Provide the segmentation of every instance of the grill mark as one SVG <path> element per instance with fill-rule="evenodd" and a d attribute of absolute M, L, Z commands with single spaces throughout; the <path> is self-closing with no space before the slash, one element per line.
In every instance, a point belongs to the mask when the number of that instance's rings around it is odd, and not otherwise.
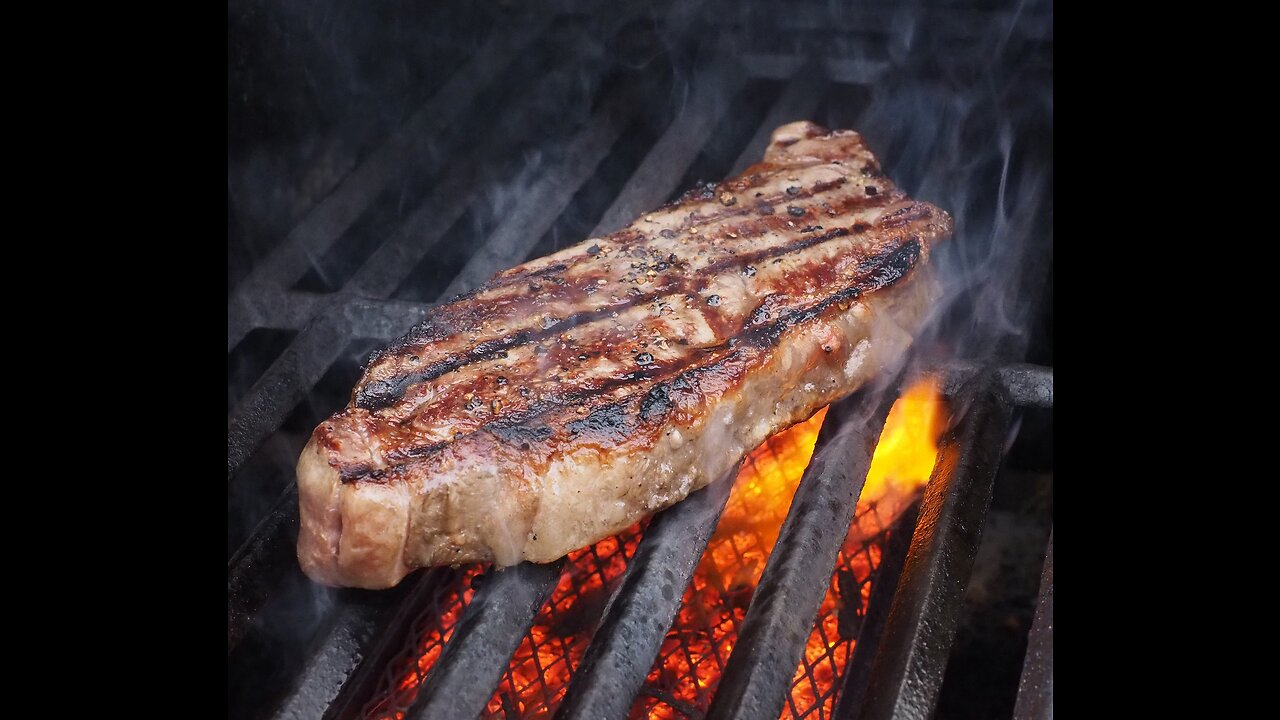
<path fill-rule="evenodd" d="M 785 332 L 820 316 L 834 306 L 850 302 L 896 283 L 917 265 L 922 251 L 919 236 L 911 235 L 900 244 L 864 260 L 858 267 L 864 275 L 847 287 L 807 307 L 789 310 L 772 321 L 751 327 L 721 343 L 704 349 L 708 354 L 723 353 L 709 362 L 692 368 L 643 369 L 605 380 L 598 385 L 567 393 L 558 398 L 537 402 L 521 413 L 490 421 L 470 433 L 488 432 L 503 440 L 544 441 L 555 434 L 548 423 L 529 425 L 530 421 L 548 412 L 574 406 L 621 386 L 641 380 L 656 380 L 657 384 L 640 395 L 638 417 L 645 423 L 660 422 L 672 410 L 671 389 L 695 389 L 698 376 L 721 369 L 732 362 L 744 360 L 743 349 L 761 350 L 775 346 Z M 624 420 L 626 405 L 637 401 L 637 393 L 595 409 L 585 418 L 564 423 L 566 430 L 580 438 L 585 435 L 606 441 L 625 440 L 638 426 L 636 422 Z M 383 469 L 368 470 L 368 465 L 345 465 L 338 469 L 342 482 L 386 480 L 387 475 L 447 446 L 450 442 L 439 442 L 389 451 L 386 456 L 398 460 Z"/>
<path fill-rule="evenodd" d="M 453 327 L 450 321 L 470 309 L 464 302 L 473 299 L 484 291 L 511 285 L 520 280 L 527 281 L 535 272 L 544 277 L 568 269 L 564 263 L 557 264 L 517 276 L 503 277 L 502 282 L 480 287 L 456 296 L 436 311 L 436 315 L 423 321 L 386 347 L 373 353 L 369 360 L 370 364 L 405 351 L 414 346 L 446 339 L 450 334 L 474 331 L 478 327 L 474 320 L 464 327 Z M 851 196 L 838 204 L 842 215 L 881 207 L 909 198 L 894 187 L 874 196 Z M 777 227 L 766 225 L 740 233 L 738 239 L 745 240 L 761 236 L 773 230 L 791 232 L 792 228 L 785 227 L 785 221 L 780 221 Z M 823 181 L 815 184 L 814 191 L 822 191 L 847 184 L 847 178 L 842 177 L 831 181 Z M 586 288 L 590 286 L 590 277 L 585 277 L 587 284 L 566 286 L 570 293 L 586 294 Z M 607 237 L 614 238 L 627 232 L 635 236 L 632 240 L 644 240 L 645 236 L 630 227 Z M 708 239 L 725 240 L 730 229 L 721 226 L 717 234 L 704 236 Z M 387 403 L 380 404 L 371 397 L 367 409 L 386 407 Z M 390 404 L 398 400 L 393 388 L 388 387 L 377 394 L 392 392 Z M 616 308 L 632 307 L 632 303 L 627 302 L 612 306 Z M 681 224 L 682 232 L 692 227 L 692 223 Z M 571 295 L 562 299 L 581 301 L 580 297 Z M 651 293 L 644 296 L 650 299 L 656 296 Z M 435 375 L 417 381 L 434 379 Z M 736 214 L 745 217 L 751 212 Z M 496 306 L 487 309 L 496 313 Z M 766 217 L 759 220 L 766 222 L 771 219 Z M 401 398 L 407 385 L 401 391 Z"/>
<path fill-rule="evenodd" d="M 410 386 L 436 379 L 445 374 L 482 361 L 499 358 L 512 349 L 541 341 L 577 326 L 601 320 L 615 312 L 624 311 L 666 295 L 693 292 L 696 280 L 683 275 L 671 278 L 651 291 L 626 298 L 620 303 L 608 305 L 597 310 L 584 310 L 562 319 L 538 331 L 525 330 L 481 343 L 465 351 L 461 355 L 432 363 L 418 370 L 368 382 L 357 391 L 354 400 L 355 407 L 372 411 L 388 407 L 403 399 Z M 792 238 L 789 242 L 718 260 L 698 270 L 701 275 L 714 275 L 734 267 L 743 267 L 802 251 L 816 245 L 853 234 L 862 234 L 873 227 L 863 222 L 857 222 L 848 228 L 837 228 L 822 234 Z M 892 202 L 887 193 L 876 197 L 878 204 Z"/>
<path fill-rule="evenodd" d="M 678 225 L 668 228 L 677 233 L 687 232 L 690 227 L 704 225 L 728 218 L 746 216 L 754 213 L 756 204 L 765 203 L 775 207 L 785 201 L 792 204 L 796 201 L 810 199 L 828 191 L 844 186 L 849 182 L 849 178 L 842 176 L 829 181 L 820 181 L 811 188 L 802 188 L 800 193 L 789 195 L 785 192 L 765 198 L 760 198 L 754 204 L 741 201 L 735 206 L 719 209 L 708 215 L 700 215 L 695 218 L 686 217 Z M 584 250 L 551 267 L 557 267 L 561 270 L 541 269 L 515 275 L 500 276 L 481 286 L 459 296 L 459 299 L 467 299 L 487 291 L 499 289 L 533 277 L 563 270 L 573 263 L 582 261 L 585 254 Z M 639 233 L 639 238 L 629 238 L 633 241 L 652 239 L 652 234 L 639 230 L 634 224 L 599 239 L 616 242 L 616 236 Z M 732 189 L 732 183 L 722 183 L 716 192 L 727 190 L 740 193 L 763 184 L 764 180 L 771 179 L 774 175 L 761 175 L 765 179 L 757 184 L 750 185 L 743 190 Z M 672 211 L 684 205 L 690 201 L 682 195 L 681 199 L 662 207 L 659 211 Z M 684 194 L 699 190 L 694 188 Z M 708 200 L 714 198 L 714 193 Z"/>
<path fill-rule="evenodd" d="M 669 282 L 646 293 L 630 296 L 625 300 L 597 311 L 582 311 L 541 330 L 526 330 L 484 342 L 472 349 L 463 351 L 465 360 L 446 359 L 429 364 L 420 369 L 369 382 L 356 391 L 354 401 L 357 407 L 370 410 L 382 409 L 400 401 L 410 386 L 437 378 L 446 373 L 486 359 L 494 359 L 494 353 L 538 341 L 569 328 L 601 318 L 599 313 L 625 310 L 665 294 L 690 291 L 686 283 Z M 738 254 L 703 267 L 700 272 L 716 273 L 735 265 L 749 264 L 799 251 L 833 238 L 827 235 L 812 236 L 745 254 Z M 437 324 L 449 325 L 448 314 L 442 313 L 413 328 L 386 348 L 373 354 L 370 363 L 405 351 L 414 345 L 447 337 L 448 331 Z M 843 214 L 884 206 L 906 198 L 897 192 L 887 192 L 871 197 L 853 197 L 840 206 Z M 778 223 L 779 228 L 766 224 L 740 236 L 744 241 L 771 231 L 792 231 Z M 577 293 L 585 294 L 586 285 L 572 285 L 566 301 L 581 300 Z M 864 232 L 873 227 L 863 222 L 855 222 L 853 232 Z M 561 264 L 542 269 L 548 273 L 564 269 Z M 522 340 L 510 341 L 522 333 L 533 333 Z M 716 239 L 726 239 L 729 229 L 723 229 Z M 455 333 L 468 332 L 467 328 L 453 329 Z M 496 344 L 486 350 L 485 344 Z"/>

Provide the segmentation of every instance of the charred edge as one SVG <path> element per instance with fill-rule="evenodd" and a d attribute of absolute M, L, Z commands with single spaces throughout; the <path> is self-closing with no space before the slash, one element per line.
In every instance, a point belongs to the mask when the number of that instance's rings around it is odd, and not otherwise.
<path fill-rule="evenodd" d="M 525 331 L 480 343 L 466 351 L 461 357 L 447 359 L 430 365 L 412 373 L 379 380 L 368 383 L 357 392 L 354 402 L 356 407 L 368 410 L 377 410 L 391 405 L 400 400 L 410 385 L 431 380 L 449 372 L 479 361 L 505 357 L 509 349 L 526 344 L 531 341 L 533 333 Z"/>
<path fill-rule="evenodd" d="M 858 268 L 868 273 L 863 279 L 813 305 L 784 313 L 772 322 L 754 327 L 718 345 L 706 349 L 707 353 L 730 351 L 710 364 L 681 371 L 669 380 L 661 380 L 662 371 L 657 368 L 635 371 L 603 383 L 599 387 L 568 394 L 555 401 L 540 403 L 517 415 L 493 421 L 480 428 L 505 441 L 525 445 L 549 440 L 555 433 L 546 423 L 530 422 L 549 411 L 571 407 L 622 385 L 646 379 L 659 379 L 659 383 L 640 397 L 634 418 L 627 408 L 638 403 L 636 396 L 624 398 L 597 408 L 584 418 L 568 422 L 565 429 L 575 437 L 618 444 L 635 435 L 642 425 L 661 423 L 674 408 L 673 393 L 694 392 L 700 376 L 718 371 L 731 363 L 743 361 L 743 349 L 759 350 L 776 345 L 785 332 L 822 315 L 832 307 L 891 286 L 907 275 L 918 264 L 922 250 L 919 236 L 912 235 L 896 246 L 863 262 Z M 351 466 L 341 471 L 342 481 L 367 480 L 380 481 L 405 462 L 369 472 L 366 466 Z M 443 448 L 446 442 L 401 451 L 406 460 L 422 457 Z"/>
<path fill-rule="evenodd" d="M 552 337 L 576 326 L 601 320 L 611 314 L 643 304 L 667 294 L 688 292 L 698 283 L 683 277 L 656 287 L 652 291 L 627 298 L 622 302 L 596 310 L 578 312 L 536 332 L 524 331 L 482 343 L 460 356 L 435 363 L 414 372 L 369 382 L 356 393 L 355 406 L 370 411 L 388 407 L 400 401 L 411 385 L 432 380 L 445 374 L 474 363 L 499 357 L 501 353 Z M 822 234 L 798 239 L 788 243 L 717 261 L 699 270 L 699 275 L 715 274 L 733 267 L 743 267 L 785 255 L 800 252 L 811 247 L 845 236 L 864 233 L 873 228 L 870 224 L 859 222 L 848 228 L 837 228 Z"/>
<path fill-rule="evenodd" d="M 566 430 L 573 436 L 586 436 L 606 442 L 616 444 L 624 442 L 635 433 L 637 428 L 635 420 L 626 411 L 623 403 L 611 403 L 593 411 L 584 418 L 566 423 Z"/>
<path fill-rule="evenodd" d="M 886 214 L 878 220 L 878 225 L 883 228 L 896 228 L 903 227 L 914 222 L 932 217 L 932 212 L 928 204 L 917 202 Z"/>
<path fill-rule="evenodd" d="M 625 398 L 600 408 L 589 416 L 590 421 L 569 422 L 567 428 L 572 435 L 585 435 L 617 443 L 634 434 L 643 425 L 651 425 L 662 422 L 674 407 L 672 392 L 689 392 L 696 388 L 699 376 L 716 372 L 725 366 L 742 359 L 741 348 L 762 349 L 776 345 L 784 333 L 796 326 L 817 318 L 834 306 L 852 301 L 865 294 L 872 293 L 894 284 L 909 273 L 919 262 L 921 246 L 918 236 L 911 236 L 902 244 L 867 261 L 872 267 L 865 279 L 811 306 L 786 313 L 773 322 L 753 328 L 710 350 L 717 351 L 732 349 L 729 353 L 708 365 L 682 371 L 669 381 L 660 382 L 640 397 L 637 417 L 633 420 L 627 420 L 626 406 L 635 403 L 635 398 Z"/>
<path fill-rule="evenodd" d="M 388 466 L 376 469 L 366 463 L 343 465 L 338 468 L 339 476 L 343 483 L 349 483 L 358 480 L 369 480 L 380 481 L 414 460 L 428 456 L 448 446 L 449 442 L 439 442 L 431 444 L 387 451 L 385 458 L 388 462 Z"/>
<path fill-rule="evenodd" d="M 511 445 L 515 445 L 527 450 L 532 444 L 544 442 L 552 437 L 553 432 L 551 428 L 544 424 L 531 424 L 527 422 L 528 418 L 503 418 L 494 421 L 484 428 L 501 441 Z"/>
<path fill-rule="evenodd" d="M 643 397 L 640 404 L 640 420 L 645 421 L 665 417 L 672 407 L 671 394 L 671 389 L 665 382 L 650 389 Z"/>
<path fill-rule="evenodd" d="M 921 246 L 919 237 L 912 235 L 902 244 L 882 254 L 866 260 L 859 265 L 859 271 L 869 274 L 866 278 L 814 305 L 785 313 L 773 322 L 758 326 L 730 340 L 730 344 L 744 344 L 759 347 L 776 345 L 781 335 L 796 325 L 807 322 L 821 315 L 832 306 L 853 301 L 865 294 L 872 293 L 894 284 L 912 270 L 918 262 L 921 254 Z"/>

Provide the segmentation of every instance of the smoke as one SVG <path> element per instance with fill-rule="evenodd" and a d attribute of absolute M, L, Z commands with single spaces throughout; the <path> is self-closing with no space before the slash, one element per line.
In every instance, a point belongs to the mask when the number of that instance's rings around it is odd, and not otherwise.
<path fill-rule="evenodd" d="M 954 238 L 935 247 L 931 260 L 940 282 L 940 295 L 916 340 L 910 368 L 888 367 L 861 391 L 869 401 L 833 406 L 828 421 L 838 436 L 865 432 L 875 407 L 900 389 L 892 380 L 956 359 L 993 364 L 1019 362 L 1038 346 L 1051 346 L 1052 325 L 1039 321 L 1051 299 L 1052 215 L 1052 87 L 1051 2 L 1025 1 L 993 4 L 988 11 L 964 13 L 921 2 L 898 4 L 883 36 L 873 41 L 853 33 L 835 33 L 820 52 L 830 56 L 887 62 L 877 81 L 863 85 L 836 83 L 812 119 L 828 127 L 855 129 L 863 135 L 893 180 L 914 198 L 931 202 L 949 212 L 955 220 Z M 858 7 L 830 1 L 821 12 L 801 21 L 813 27 L 849 28 L 864 22 Z M 844 458 L 828 456 L 841 443 L 834 438 L 819 445 L 810 472 Z M 883 501 L 896 509 L 911 497 L 889 495 Z M 955 405 L 951 418 L 962 417 L 966 409 Z M 1013 426 L 1008 443 L 1017 435 Z"/>
<path fill-rule="evenodd" d="M 787 71 L 743 80 L 743 68 L 769 66 L 770 58 L 821 59 L 827 66 L 878 67 L 874 78 L 833 79 L 803 114 L 827 127 L 856 129 L 865 136 L 890 176 L 912 196 L 935 203 L 956 218 L 955 238 L 935 248 L 932 261 L 942 283 L 942 297 L 916 345 L 923 363 L 957 359 L 1013 363 L 1046 342 L 1040 308 L 1050 301 L 1052 237 L 1052 1 L 1001 0 L 951 7 L 919 1 L 868 6 L 831 0 L 780 5 L 717 1 L 584 6 L 579 12 L 558 12 L 510 64 L 500 65 L 447 126 L 415 143 L 402 165 L 335 234 L 332 243 L 310 252 L 310 270 L 295 290 L 338 291 L 418 209 L 442 200 L 464 207 L 440 242 L 409 261 L 402 280 L 370 294 L 433 302 L 486 238 L 542 184 L 566 181 L 556 172 L 573 160 L 574 140 L 613 94 L 632 89 L 643 98 L 594 173 L 563 207 L 552 208 L 555 220 L 527 254 L 537 256 L 586 238 L 662 134 L 685 108 L 697 108 L 695 78 L 715 78 L 734 91 L 705 106 L 720 116 L 680 182 L 723 179 L 788 87 Z M 229 291 L 404 124 L 478 55 L 488 37 L 545 19 L 548 8 L 525 3 L 376 3 L 243 0 L 229 5 Z M 344 405 L 357 368 L 344 362 L 321 391 L 312 390 L 292 426 L 271 436 L 232 481 L 230 538 L 243 537 L 285 486 L 310 425 Z M 283 349 L 284 341 L 256 337 L 229 360 L 229 409 Z M 456 189 L 446 181 L 471 168 L 477 179 Z M 718 56 L 727 56 L 724 69 L 700 74 Z"/>
<path fill-rule="evenodd" d="M 914 197 L 930 201 L 950 212 L 956 223 L 955 239 L 938 247 L 933 260 L 943 284 L 944 295 L 922 344 L 938 355 L 992 362 L 1019 362 L 1026 353 L 1038 304 L 1049 300 L 1041 291 L 1047 278 L 1052 247 L 1052 68 L 1050 51 L 1041 38 L 1044 9 L 1021 3 L 989 16 L 990 22 L 974 37 L 960 44 L 948 31 L 945 14 L 903 7 L 896 16 L 897 33 L 889 44 L 892 65 L 876 85 L 858 128 L 880 154 L 887 172 Z"/>

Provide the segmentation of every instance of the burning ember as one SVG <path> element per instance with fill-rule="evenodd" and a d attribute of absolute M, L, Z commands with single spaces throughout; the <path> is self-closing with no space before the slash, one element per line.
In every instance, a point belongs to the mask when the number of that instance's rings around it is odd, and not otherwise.
<path fill-rule="evenodd" d="M 634 718 L 667 718 L 700 717 L 708 708 L 735 643 L 753 593 L 813 450 L 826 409 L 811 419 L 770 438 L 747 457 L 720 522 L 684 596 L 682 607 L 630 715 Z M 834 703 L 836 685 L 852 652 L 888 528 L 915 498 L 932 471 L 944 418 L 941 397 L 933 381 L 920 381 L 909 388 L 893 406 L 877 446 L 854 519 L 838 557 L 836 569 L 793 680 L 792 695 L 781 717 L 802 717 L 814 711 L 825 717 Z"/>
<path fill-rule="evenodd" d="M 700 718 L 709 706 L 766 563 L 813 450 L 826 412 L 825 407 L 808 420 L 768 439 L 745 459 L 715 532 L 686 592 L 680 609 L 630 713 L 632 718 Z M 935 383 L 925 380 L 912 385 L 893 406 L 878 444 L 861 498 L 793 683 L 782 717 L 829 716 L 840 678 L 853 650 L 888 530 L 916 497 L 931 473 L 947 413 Z M 607 602 L 643 535 L 643 524 L 570 555 L 560 582 L 517 651 L 486 711 L 491 718 L 542 718 L 553 714 L 569 685 Z M 401 720 L 472 593 L 469 581 L 480 569 L 470 568 L 459 591 L 450 595 L 453 604 L 421 632 L 416 659 L 369 707 L 366 717 Z"/>
<path fill-rule="evenodd" d="M 415 627 L 413 636 L 419 638 L 416 653 L 392 664 L 375 699 L 365 709 L 364 716 L 381 720 L 402 720 L 417 694 L 419 688 L 443 650 L 465 608 L 476 591 L 471 582 L 485 569 L 480 564 L 469 567 L 443 589 L 431 609 L 424 613 Z"/>
<path fill-rule="evenodd" d="M 793 679 L 791 695 L 781 718 L 830 717 L 836 697 L 836 691 L 859 634 L 883 548 L 893 523 L 914 501 L 930 477 L 937 456 L 937 444 L 949 416 L 935 381 L 921 380 L 909 387 L 893 405 L 878 442 L 851 527 L 841 548 L 832 579 Z"/>
<path fill-rule="evenodd" d="M 572 553 L 556 588 L 535 619 L 533 626 L 513 655 L 512 662 L 487 707 L 488 718 L 549 718 L 563 697 L 585 651 L 606 604 L 641 540 L 644 522 L 595 545 Z"/>

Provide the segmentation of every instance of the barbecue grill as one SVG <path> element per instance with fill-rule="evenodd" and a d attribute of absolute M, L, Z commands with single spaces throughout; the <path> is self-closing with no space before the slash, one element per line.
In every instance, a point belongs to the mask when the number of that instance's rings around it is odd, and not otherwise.
<path fill-rule="evenodd" d="M 820 2 L 773 4 L 706 2 L 500 4 L 462 9 L 440 6 L 405 17 L 350 9 L 337 19 L 303 7 L 231 6 L 232 159 L 229 164 L 228 655 L 231 718 L 495 717 L 882 718 L 991 716 L 974 705 L 1017 718 L 1052 717 L 1052 507 L 1027 511 L 1025 477 L 1051 475 L 1052 375 L 1052 6 L 1042 2 L 873 3 L 846 8 Z M 901 188 L 954 213 L 958 232 L 935 253 L 947 294 L 904 370 L 852 395 L 813 420 L 817 451 L 778 517 L 780 528 L 754 552 L 765 559 L 745 593 L 724 577 L 707 596 L 738 605 L 730 632 L 695 658 L 679 636 L 685 597 L 718 523 L 735 512 L 730 476 L 620 535 L 545 566 L 428 568 L 381 592 L 321 589 L 300 573 L 294 552 L 299 520 L 292 466 L 314 425 L 345 404 L 368 353 L 406 332 L 436 302 L 475 287 L 499 270 L 616 228 L 701 181 L 726 178 L 758 160 L 774 127 L 799 118 L 863 132 Z M 991 701 L 961 691 L 967 622 L 980 613 L 967 589 L 994 512 L 1037 523 L 1039 589 L 1020 597 L 1027 626 L 1013 643 L 1014 676 L 989 681 Z M 953 411 L 921 500 L 883 525 L 858 499 L 888 409 L 906 382 L 934 377 Z M 302 73 L 267 69 L 253 39 L 272 45 L 275 34 L 312 38 L 279 52 L 362 78 L 323 93 L 288 93 Z M 414 66 L 367 81 L 333 45 L 333 22 L 360 22 L 346 34 Z M 304 141 L 261 143 L 253 128 L 274 113 Z M 377 104 L 377 116 L 310 110 L 359 101 Z M 780 447 L 758 451 L 746 463 L 784 462 Z M 271 108 L 254 93 L 274 71 Z M 856 546 L 846 542 L 850 525 L 873 527 Z"/>

